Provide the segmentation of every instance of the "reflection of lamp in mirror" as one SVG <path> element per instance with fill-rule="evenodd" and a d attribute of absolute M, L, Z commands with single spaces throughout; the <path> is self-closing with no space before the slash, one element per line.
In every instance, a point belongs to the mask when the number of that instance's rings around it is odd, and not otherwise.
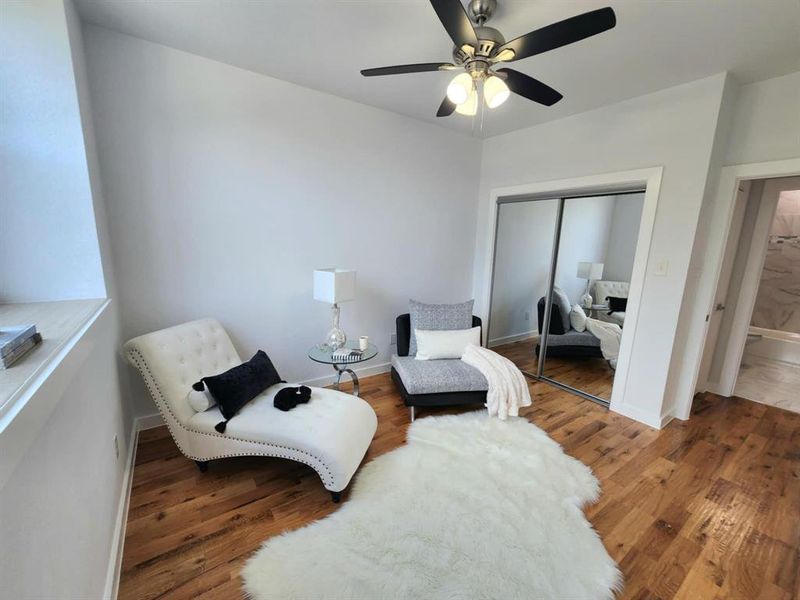
<path fill-rule="evenodd" d="M 582 279 L 586 279 L 587 281 L 586 289 L 584 294 L 581 298 L 581 302 L 584 308 L 591 308 L 593 304 L 593 299 L 590 293 L 591 282 L 594 280 L 598 280 L 602 279 L 604 264 L 602 263 L 584 262 L 578 262 L 577 277 Z"/>
<path fill-rule="evenodd" d="M 332 304 L 333 316 L 333 326 L 326 339 L 326 343 L 333 350 L 343 347 L 347 339 L 345 332 L 339 326 L 339 315 L 340 311 L 338 303 L 355 299 L 356 283 L 356 272 L 342 269 L 329 268 L 314 270 L 314 299 L 320 301 Z"/>

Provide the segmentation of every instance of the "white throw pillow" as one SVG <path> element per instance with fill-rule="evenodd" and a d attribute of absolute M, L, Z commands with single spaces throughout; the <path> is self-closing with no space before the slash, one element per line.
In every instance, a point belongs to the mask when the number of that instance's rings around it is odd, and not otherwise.
<path fill-rule="evenodd" d="M 458 330 L 424 330 L 416 329 L 415 334 L 417 345 L 416 360 L 449 359 L 460 359 L 468 345 L 480 345 L 481 327 L 474 327 L 470 329 Z"/>
<path fill-rule="evenodd" d="M 586 330 L 586 326 L 587 316 L 581 306 L 576 303 L 572 308 L 570 312 L 570 323 L 573 329 L 579 332 L 582 332 Z"/>
<path fill-rule="evenodd" d="M 187 400 L 192 409 L 196 412 L 203 412 L 217 405 L 217 403 L 206 387 L 203 391 L 198 391 L 191 389 L 187 396 Z"/>

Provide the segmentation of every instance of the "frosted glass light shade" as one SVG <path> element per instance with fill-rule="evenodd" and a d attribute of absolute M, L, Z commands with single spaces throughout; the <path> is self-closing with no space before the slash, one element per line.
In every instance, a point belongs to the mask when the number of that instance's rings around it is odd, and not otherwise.
<path fill-rule="evenodd" d="M 450 101 L 457 105 L 463 104 L 463 103 L 468 101 L 470 95 L 474 90 L 474 84 L 471 76 L 467 73 L 461 73 L 452 80 L 447 89 L 447 96 Z"/>
<path fill-rule="evenodd" d="M 510 95 L 510 90 L 503 80 L 496 76 L 492 76 L 485 80 L 483 91 L 486 104 L 489 108 L 494 108 L 499 106 L 507 100 Z"/>
<path fill-rule="evenodd" d="M 477 113 L 478 101 L 478 96 L 477 91 L 473 89 L 466 101 L 461 104 L 458 104 L 455 109 L 457 113 L 468 116 L 473 116 Z"/>
<path fill-rule="evenodd" d="M 342 302 L 354 300 L 356 291 L 356 271 L 333 268 L 326 268 L 314 270 L 314 299 L 331 304 L 337 304 Z"/>
<path fill-rule="evenodd" d="M 602 279 L 604 263 L 578 262 L 577 277 L 583 279 L 599 280 Z"/>

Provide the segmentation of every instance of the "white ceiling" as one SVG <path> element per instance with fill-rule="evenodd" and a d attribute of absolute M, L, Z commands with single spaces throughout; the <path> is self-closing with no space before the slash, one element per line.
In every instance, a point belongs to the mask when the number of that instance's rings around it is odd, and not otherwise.
<path fill-rule="evenodd" d="M 437 72 L 366 78 L 358 74 L 361 68 L 420 62 L 449 61 L 452 44 L 427 0 L 280 0 L 75 0 L 84 20 L 138 37 L 350 99 L 484 137 L 502 133 L 598 107 L 728 70 L 742 83 L 761 80 L 800 70 L 800 2 L 796 0 L 501 0 L 495 16 L 489 23 L 511 39 L 539 27 L 596 8 L 611 5 L 617 13 L 617 28 L 592 38 L 508 65 L 537 78 L 560 91 L 565 98 L 550 109 L 515 96 L 500 107 L 474 119 L 459 115 L 438 119 L 434 116 L 453 73 Z"/>

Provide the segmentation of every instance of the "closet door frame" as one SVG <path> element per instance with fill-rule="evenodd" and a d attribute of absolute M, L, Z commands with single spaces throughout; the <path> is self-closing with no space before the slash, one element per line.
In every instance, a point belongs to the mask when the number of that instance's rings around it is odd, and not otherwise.
<path fill-rule="evenodd" d="M 541 200 L 560 200 L 559 213 L 563 216 L 563 204 L 566 199 L 644 192 L 645 197 L 634 264 L 631 289 L 632 308 L 629 322 L 628 335 L 623 335 L 614 383 L 610 402 L 551 379 L 542 374 L 543 364 L 541 357 L 536 374 L 524 372 L 530 378 L 542 381 L 619 412 L 640 419 L 638 406 L 627 406 L 625 399 L 629 364 L 638 318 L 638 306 L 642 292 L 663 172 L 662 167 L 644 169 L 546 182 L 541 182 L 494 189 L 490 193 L 492 208 L 489 225 L 489 239 L 484 251 L 485 276 L 477 285 L 483 288 L 481 295 L 483 317 L 488 324 L 487 333 L 491 325 L 490 321 L 497 239 L 498 217 L 500 204 Z M 552 291 L 556 266 L 551 265 L 551 274 L 545 306 L 545 318 L 551 314 Z M 542 335 L 545 343 L 550 324 L 547 318 Z M 546 358 L 546 344 L 539 350 Z M 559 222 L 556 237 L 560 238 L 561 222 Z M 554 239 L 554 249 L 561 242 Z M 557 253 L 550 258 L 557 263 Z"/>

